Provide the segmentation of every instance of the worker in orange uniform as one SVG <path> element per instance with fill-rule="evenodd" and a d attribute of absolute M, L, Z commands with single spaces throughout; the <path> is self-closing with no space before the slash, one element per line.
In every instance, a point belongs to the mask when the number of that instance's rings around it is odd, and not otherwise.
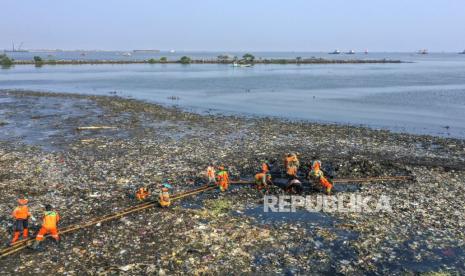
<path fill-rule="evenodd" d="M 315 160 L 312 165 L 311 171 L 309 173 L 309 180 L 313 182 L 316 187 L 320 187 L 324 189 L 328 195 L 331 194 L 331 193 L 333 186 L 331 182 L 325 177 L 323 172 L 321 169 L 321 161 L 317 160 Z"/>
<path fill-rule="evenodd" d="M 258 190 L 261 192 L 265 191 L 265 193 L 269 191 L 269 185 L 272 185 L 271 176 L 268 172 L 264 171 L 261 172 L 256 174 L 255 177 L 255 182 L 257 190 Z"/>
<path fill-rule="evenodd" d="M 60 219 L 58 212 L 54 211 L 53 210 L 51 205 L 47 204 L 45 207 L 45 211 L 44 213 L 42 226 L 37 235 L 36 238 L 33 248 L 36 249 L 40 243 L 44 238 L 45 234 L 50 234 L 58 244 L 59 242 L 59 237 L 57 225 Z"/>
<path fill-rule="evenodd" d="M 214 167 L 214 166 L 211 165 L 207 167 L 207 171 L 208 183 L 209 184 L 215 183 L 216 185 L 216 178 L 215 173 L 216 175 L 216 171 Z"/>
<path fill-rule="evenodd" d="M 147 188 L 145 187 L 140 187 L 138 191 L 136 193 L 136 197 L 139 201 L 143 201 L 147 199 L 149 195 L 149 192 Z"/>
<path fill-rule="evenodd" d="M 228 189 L 230 180 L 229 179 L 229 175 L 224 166 L 221 166 L 217 169 L 219 169 L 219 171 L 217 175 L 217 182 L 219 187 L 222 192 L 226 191 Z"/>
<path fill-rule="evenodd" d="M 10 244 L 14 244 L 19 238 L 22 231 L 22 235 L 23 239 L 29 238 L 28 237 L 28 221 L 31 216 L 34 221 L 36 219 L 32 217 L 27 205 L 28 204 L 28 200 L 23 198 L 19 198 L 21 199 L 18 199 L 18 206 L 13 210 L 12 215 L 15 220 L 14 225 L 14 231 L 13 238 Z"/>
<path fill-rule="evenodd" d="M 284 163 L 286 171 L 287 176 L 291 179 L 297 177 L 297 173 L 300 165 L 300 163 L 295 153 L 289 153 L 285 158 Z"/>
<path fill-rule="evenodd" d="M 161 190 L 161 191 L 159 195 L 159 202 L 160 206 L 166 208 L 164 207 L 169 207 L 171 202 L 170 199 L 169 189 L 168 186 L 164 185 Z"/>

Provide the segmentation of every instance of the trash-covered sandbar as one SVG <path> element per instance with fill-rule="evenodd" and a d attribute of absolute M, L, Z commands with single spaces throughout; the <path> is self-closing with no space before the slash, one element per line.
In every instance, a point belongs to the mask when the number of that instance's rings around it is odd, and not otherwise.
<path fill-rule="evenodd" d="M 335 186 L 336 194 L 378 197 L 384 195 L 390 199 L 391 212 L 309 212 L 302 208 L 290 213 L 263 213 L 263 195 L 249 186 L 236 186 L 223 193 L 211 191 L 174 203 L 168 209 L 154 208 L 64 235 L 59 247 L 47 240 L 40 251 L 26 250 L 0 260 L 1 272 L 7 274 L 26 273 L 76 275 L 145 275 L 194 274 L 348 274 L 441 275 L 465 273 L 465 197 L 463 192 L 465 175 L 465 140 L 397 133 L 360 127 L 287 121 L 278 119 L 198 114 L 179 109 L 116 96 L 92 96 L 12 90 L 2 90 L 0 95 L 0 239 L 6 247 L 11 238 L 13 222 L 10 216 L 19 196 L 28 196 L 30 210 L 38 218 L 45 203 L 53 204 L 62 217 L 60 227 L 84 221 L 136 204 L 133 193 L 141 184 L 151 188 L 154 196 L 161 183 L 169 179 L 175 193 L 191 189 L 205 183 L 204 171 L 209 164 L 225 164 L 233 179 L 251 179 L 263 160 L 268 160 L 274 168 L 281 169 L 284 153 L 293 152 L 298 154 L 303 172 L 309 169 L 312 160 L 319 159 L 337 178 L 400 175 L 413 175 L 416 181 L 406 182 L 383 181 L 367 185 Z M 269 194 L 282 195 L 284 191 L 272 187 Z M 38 223 L 31 223 L 31 232 L 37 231 Z M 309 198 L 316 198 L 319 193 L 308 193 Z"/>

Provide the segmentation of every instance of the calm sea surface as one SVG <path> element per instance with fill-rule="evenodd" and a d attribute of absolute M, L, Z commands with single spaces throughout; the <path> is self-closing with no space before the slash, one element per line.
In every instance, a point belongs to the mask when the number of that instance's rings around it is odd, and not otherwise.
<path fill-rule="evenodd" d="M 360 125 L 403 132 L 465 138 L 465 56 L 454 53 L 432 53 L 424 56 L 411 53 L 376 53 L 348 55 L 329 55 L 325 53 L 306 53 L 288 52 L 284 53 L 253 53 L 256 57 L 269 58 L 319 57 L 343 59 L 399 59 L 413 63 L 391 64 L 280 65 L 259 65 L 249 68 L 236 68 L 229 65 L 213 64 L 206 65 L 150 64 L 106 65 L 64 65 L 36 67 L 25 65 L 0 70 L 0 89 L 15 88 L 57 92 L 68 92 L 107 95 L 114 90 L 120 95 L 168 105 L 176 105 L 199 112 L 211 111 L 229 114 L 261 115 L 332 123 Z M 123 52 L 85 52 L 60 52 L 56 53 L 7 53 L 16 59 L 31 59 L 35 54 L 47 59 L 71 59 L 138 60 L 166 56 L 174 61 L 184 54 L 193 58 L 214 58 L 221 53 L 206 52 L 156 53 L 134 53 L 130 56 L 123 56 Z M 244 53 L 227 53 L 238 57 Z M 173 96 L 180 99 L 171 100 Z"/>

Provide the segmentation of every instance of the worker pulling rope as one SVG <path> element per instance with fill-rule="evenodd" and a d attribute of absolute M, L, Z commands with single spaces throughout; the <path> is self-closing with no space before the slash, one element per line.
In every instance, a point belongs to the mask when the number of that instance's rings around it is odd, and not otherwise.
<path fill-rule="evenodd" d="M 106 215 L 89 220 L 83 223 L 68 226 L 61 229 L 59 233 L 61 235 L 69 233 L 101 223 L 117 219 L 128 215 L 137 212 L 156 206 L 159 206 L 159 200 L 154 200 L 141 203 L 137 205 L 129 207 L 116 213 Z M 355 178 L 338 179 L 334 179 L 332 183 L 363 183 L 381 181 L 401 181 L 414 180 L 414 176 L 385 176 L 381 177 Z M 6 257 L 30 246 L 34 242 L 34 238 L 29 237 L 29 238 L 19 241 L 15 241 L 10 247 L 0 250 L 0 258 Z M 217 189 L 217 184 L 208 184 L 198 188 L 170 196 L 170 202 L 200 193 L 212 190 Z M 247 181 L 232 181 L 227 184 L 255 184 L 255 182 Z"/>
<path fill-rule="evenodd" d="M 154 201 L 150 201 L 139 204 L 138 205 L 129 207 L 121 211 L 111 214 L 106 215 L 87 221 L 86 222 L 68 226 L 61 229 L 59 233 L 61 235 L 92 226 L 101 223 L 117 219 L 133 213 L 137 212 L 159 205 L 158 199 Z M 31 246 L 35 239 L 30 237 L 29 238 L 13 243 L 10 247 L 0 250 L 0 258 L 6 257 L 30 246 Z M 197 194 L 203 192 L 216 189 L 218 186 L 208 184 L 195 189 L 184 192 L 171 196 L 170 200 L 172 201 L 181 199 L 185 197 Z"/>

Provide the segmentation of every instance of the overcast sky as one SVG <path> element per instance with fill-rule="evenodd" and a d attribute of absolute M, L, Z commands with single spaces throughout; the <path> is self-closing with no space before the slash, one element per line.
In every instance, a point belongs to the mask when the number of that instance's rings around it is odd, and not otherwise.
<path fill-rule="evenodd" d="M 24 48 L 96 49 L 119 50 L 146 49 L 207 50 L 232 51 L 236 50 L 253 51 L 329 51 L 337 48 L 342 50 L 399 51 L 413 51 L 424 48 L 434 51 L 462 51 L 465 47 L 465 0 L 238 0 L 52 0 L 3 0 L 0 4 L 0 48 L 10 48 L 13 41 L 17 44 L 24 42 Z"/>

